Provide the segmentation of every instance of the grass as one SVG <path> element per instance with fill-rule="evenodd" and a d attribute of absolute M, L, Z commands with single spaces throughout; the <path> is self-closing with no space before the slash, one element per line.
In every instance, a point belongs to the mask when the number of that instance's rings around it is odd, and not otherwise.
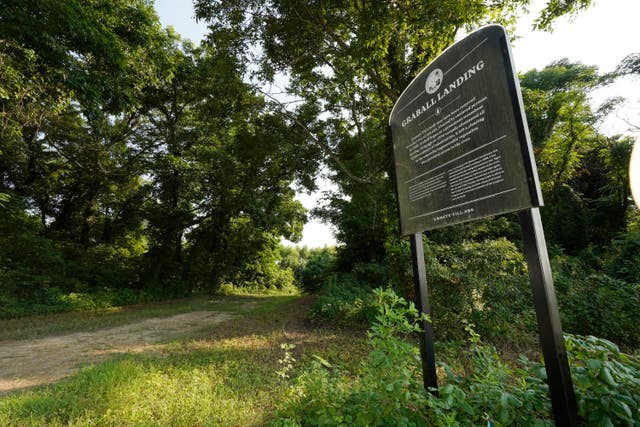
<path fill-rule="evenodd" d="M 242 311 L 243 315 L 221 325 L 205 337 L 174 342 L 160 355 L 129 355 L 85 369 L 65 381 L 23 392 L 16 392 L 0 398 L 0 425 L 14 426 L 69 425 L 161 425 L 184 426 L 225 425 L 264 425 L 272 415 L 276 404 L 283 399 L 286 388 L 276 373 L 283 355 L 282 343 L 295 344 L 294 356 L 298 361 L 294 370 L 307 364 L 316 354 L 337 365 L 354 368 L 367 351 L 366 339 L 362 333 L 310 327 L 305 317 L 312 300 L 308 297 L 288 297 L 255 297 L 222 299 L 218 301 L 202 300 L 185 300 L 179 303 L 144 306 L 122 310 L 137 312 L 130 315 L 136 318 L 152 313 L 176 313 L 190 306 L 199 309 L 213 306 Z M 76 326 L 85 322 L 73 317 Z M 118 313 L 104 314 L 105 319 Z M 240 302 L 257 302 L 248 306 Z M 95 326 L 96 319 L 86 322 Z"/>

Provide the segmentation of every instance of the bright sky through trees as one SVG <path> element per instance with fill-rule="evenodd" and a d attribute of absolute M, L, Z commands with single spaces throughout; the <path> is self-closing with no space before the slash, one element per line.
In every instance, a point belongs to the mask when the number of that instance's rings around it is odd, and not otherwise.
<path fill-rule="evenodd" d="M 555 22 L 553 32 L 530 31 L 533 19 L 546 2 L 545 0 L 533 0 L 529 9 L 531 13 L 521 19 L 518 25 L 517 39 L 513 41 L 514 58 L 518 71 L 524 72 L 533 68 L 541 69 L 553 61 L 567 57 L 570 61 L 599 66 L 600 72 L 613 71 L 618 63 L 627 55 L 640 50 L 637 40 L 640 36 L 640 32 L 637 28 L 637 18 L 640 14 L 640 0 L 596 0 L 594 5 L 587 10 L 577 14 L 574 18 L 562 17 Z M 593 102 L 597 105 L 609 97 L 622 96 L 628 100 L 602 124 L 601 131 L 606 134 L 631 133 L 629 123 L 640 126 L 640 82 L 630 77 L 626 77 L 611 85 L 594 93 Z M 205 22 L 195 22 L 192 2 L 188 0 L 156 0 L 156 9 L 161 21 L 165 25 L 172 25 L 177 32 L 195 42 L 200 41 L 207 31 Z M 328 226 L 312 220 L 305 227 L 301 244 L 312 247 L 335 244 Z M 318 199 L 313 195 L 299 195 L 298 197 L 308 209 L 313 208 Z"/>

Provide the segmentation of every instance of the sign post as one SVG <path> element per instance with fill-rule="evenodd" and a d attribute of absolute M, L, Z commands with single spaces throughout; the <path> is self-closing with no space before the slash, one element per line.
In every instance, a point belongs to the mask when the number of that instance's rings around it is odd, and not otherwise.
<path fill-rule="evenodd" d="M 396 103 L 390 116 L 401 233 L 411 236 L 416 291 L 419 308 L 430 315 L 421 235 L 423 231 L 519 210 L 542 347 L 555 420 L 558 425 L 578 426 L 577 410 L 538 207 L 542 205 L 542 196 L 518 83 L 505 30 L 500 25 L 490 25 L 474 32 L 447 49 L 421 72 L 407 87 Z M 425 388 L 436 386 L 432 331 L 430 325 L 421 337 L 424 343 L 421 347 Z"/>
<path fill-rule="evenodd" d="M 428 297 L 429 293 L 429 289 L 426 279 L 426 271 L 424 257 L 424 252 L 422 238 L 422 233 L 415 233 L 410 236 L 416 299 L 416 306 L 419 312 L 426 314 L 431 318 L 431 311 Z M 434 337 L 432 325 L 430 321 L 422 321 L 422 332 L 419 336 L 420 340 L 420 347 L 423 375 L 423 381 L 425 389 L 437 393 L 437 381 L 434 346 L 433 345 Z"/>
<path fill-rule="evenodd" d="M 578 426 L 577 407 L 564 342 L 551 271 L 540 215 L 538 207 L 519 212 L 524 246 L 524 250 L 527 261 L 538 325 L 541 345 L 544 357 L 544 361 L 555 420 L 558 426 Z"/>

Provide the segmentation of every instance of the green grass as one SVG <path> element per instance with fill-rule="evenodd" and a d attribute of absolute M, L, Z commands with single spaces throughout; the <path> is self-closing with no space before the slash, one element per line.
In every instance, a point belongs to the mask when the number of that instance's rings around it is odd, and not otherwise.
<path fill-rule="evenodd" d="M 221 325 L 206 337 L 173 342 L 162 355 L 129 355 L 84 369 L 67 380 L 51 385 L 0 397 L 0 426 L 109 425 L 155 425 L 180 426 L 231 425 L 249 426 L 265 424 L 273 414 L 277 403 L 283 400 L 286 387 L 275 372 L 280 368 L 278 361 L 283 355 L 280 345 L 284 343 L 295 344 L 294 356 L 298 361 L 293 369 L 301 369 L 317 354 L 337 365 L 355 368 L 367 350 L 366 339 L 362 333 L 310 327 L 305 317 L 311 303 L 309 297 L 285 297 L 243 298 L 235 297 L 218 301 L 188 300 L 171 308 L 166 304 L 133 308 L 145 314 L 181 310 L 190 304 L 198 310 L 211 305 L 232 310 L 242 306 L 243 315 Z M 256 302 L 247 306 L 241 302 Z"/>

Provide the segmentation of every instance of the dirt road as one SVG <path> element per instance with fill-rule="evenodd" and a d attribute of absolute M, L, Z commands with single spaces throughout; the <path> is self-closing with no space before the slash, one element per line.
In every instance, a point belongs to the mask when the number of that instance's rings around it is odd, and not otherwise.
<path fill-rule="evenodd" d="M 163 344 L 180 337 L 185 337 L 230 319 L 234 316 L 228 313 L 209 311 L 195 311 L 166 317 L 149 318 L 122 326 L 107 328 L 90 332 L 81 332 L 35 339 L 1 342 L 0 347 L 0 394 L 27 387 L 54 382 L 71 374 L 83 366 L 105 360 L 115 355 L 124 353 L 162 350 Z"/>

